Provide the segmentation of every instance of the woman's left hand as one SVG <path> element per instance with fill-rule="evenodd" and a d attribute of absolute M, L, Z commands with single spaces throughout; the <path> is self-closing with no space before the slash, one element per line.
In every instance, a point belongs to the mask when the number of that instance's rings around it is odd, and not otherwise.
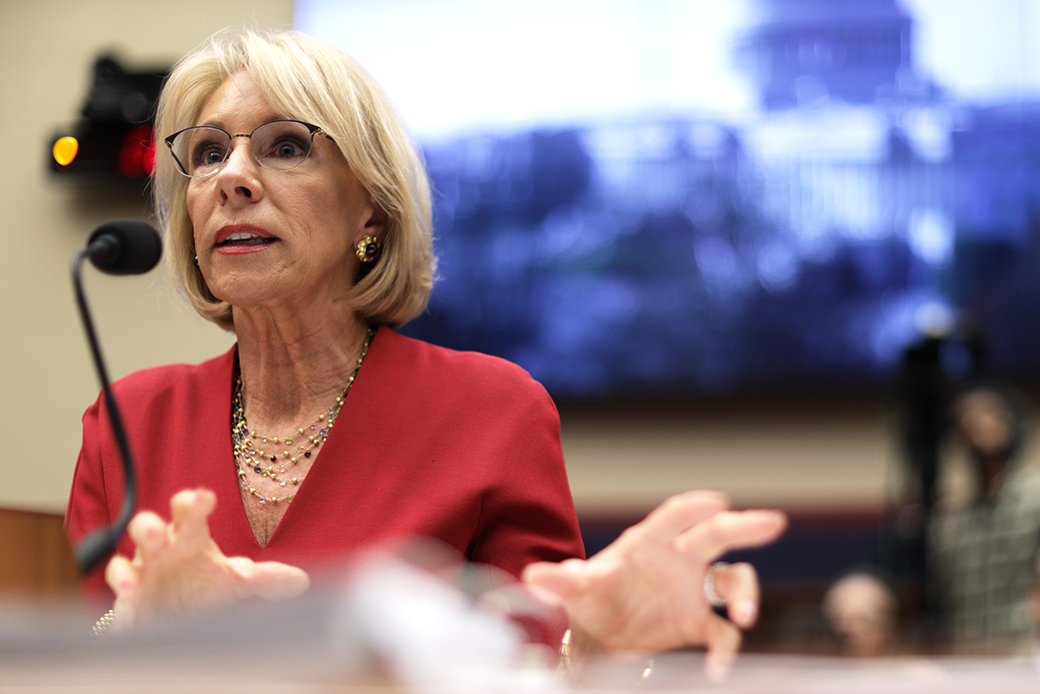
<path fill-rule="evenodd" d="M 729 550 L 764 545 L 776 539 L 786 527 L 786 517 L 778 511 L 729 511 L 726 496 L 715 492 L 695 491 L 671 497 L 639 523 L 625 531 L 615 542 L 588 560 L 568 560 L 558 564 L 541 562 L 528 566 L 522 578 L 526 584 L 550 591 L 562 600 L 568 612 L 574 639 L 611 651 L 652 652 L 693 645 L 705 645 L 708 651 L 707 672 L 716 679 L 726 673 L 740 645 L 740 631 L 753 625 L 758 615 L 758 581 L 750 564 L 720 565 L 711 576 L 717 596 L 726 601 L 728 620 L 714 614 L 703 587 L 713 562 Z"/>

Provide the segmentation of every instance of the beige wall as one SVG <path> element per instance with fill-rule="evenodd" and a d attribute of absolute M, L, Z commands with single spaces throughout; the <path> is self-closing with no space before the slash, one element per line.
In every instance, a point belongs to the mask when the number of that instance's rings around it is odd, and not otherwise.
<path fill-rule="evenodd" d="M 74 305 L 69 276 L 69 261 L 93 228 L 105 220 L 122 217 L 146 218 L 149 209 L 143 197 L 116 194 L 106 189 L 82 189 L 49 179 L 46 142 L 58 128 L 72 123 L 86 96 L 91 64 L 102 50 L 116 49 L 128 64 L 152 65 L 170 63 L 220 28 L 252 24 L 287 27 L 292 19 L 290 0 L 4 0 L 0 5 L 0 88 L 3 99 L 0 120 L 7 155 L 0 169 L 0 204 L 5 214 L 1 228 L 4 252 L 0 275 L 0 433 L 3 473 L 0 488 L 0 505 L 63 510 L 79 445 L 79 418 L 99 391 Z M 83 274 L 112 377 L 157 363 L 200 360 L 226 348 L 231 338 L 187 312 L 164 291 L 155 272 L 139 278 L 110 278 L 88 268 Z"/>
<path fill-rule="evenodd" d="M 5 159 L 0 173 L 4 258 L 0 275 L 0 355 L 0 435 L 4 483 L 0 487 L 0 506 L 62 510 L 79 444 L 79 417 L 96 395 L 98 388 L 74 306 L 68 274 L 69 260 L 97 223 L 116 217 L 146 218 L 149 212 L 144 198 L 59 184 L 48 177 L 46 143 L 56 129 L 72 122 L 85 97 L 90 64 L 102 49 L 117 48 L 127 61 L 148 66 L 172 61 L 222 26 L 287 26 L 291 19 L 291 0 L 182 0 L 174 3 L 149 0 L 7 0 L 0 5 L 0 76 Z M 563 407 L 564 442 L 577 503 L 581 509 L 642 509 L 668 494 L 693 486 L 727 490 L 741 504 L 836 508 L 871 506 L 880 499 L 889 450 L 879 402 L 846 402 L 834 407 L 824 403 L 775 403 L 755 407 L 733 404 L 648 411 L 641 407 L 610 410 Z M 87 269 L 88 290 L 112 377 L 159 363 L 200 360 L 225 349 L 231 338 L 193 315 L 165 290 L 156 272 L 141 278 L 111 278 Z"/>
<path fill-rule="evenodd" d="M 877 509 L 896 470 L 888 470 L 895 458 L 886 402 L 877 397 L 770 397 L 750 399 L 714 401 L 683 405 L 644 405 L 619 408 L 561 406 L 565 450 L 578 509 L 594 512 L 647 511 L 665 496 L 690 488 L 720 489 L 730 495 L 735 505 L 745 507 L 778 506 L 795 511 L 823 512 L 848 511 L 855 513 Z"/>

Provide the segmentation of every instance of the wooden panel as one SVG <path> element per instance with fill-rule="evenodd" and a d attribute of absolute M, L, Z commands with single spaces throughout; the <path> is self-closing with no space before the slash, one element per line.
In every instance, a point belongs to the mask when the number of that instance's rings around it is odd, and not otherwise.
<path fill-rule="evenodd" d="M 0 599 L 34 608 L 48 608 L 66 605 L 79 599 L 80 576 L 63 525 L 63 518 L 59 515 L 9 509 L 0 509 L 0 572 Z"/>

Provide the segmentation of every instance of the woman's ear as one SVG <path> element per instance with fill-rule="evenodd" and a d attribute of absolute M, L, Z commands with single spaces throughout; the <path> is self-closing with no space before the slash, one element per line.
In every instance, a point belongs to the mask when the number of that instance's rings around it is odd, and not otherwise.
<path fill-rule="evenodd" d="M 380 258 L 386 238 L 386 227 L 388 216 L 378 204 L 373 204 L 372 212 L 363 229 L 365 235 L 356 241 L 356 250 L 359 261 L 357 276 L 355 281 L 359 281 L 369 274 Z"/>
<path fill-rule="evenodd" d="M 378 236 L 382 241 L 382 235 L 386 226 L 388 216 L 378 203 L 373 203 L 373 211 L 365 225 L 366 234 Z"/>

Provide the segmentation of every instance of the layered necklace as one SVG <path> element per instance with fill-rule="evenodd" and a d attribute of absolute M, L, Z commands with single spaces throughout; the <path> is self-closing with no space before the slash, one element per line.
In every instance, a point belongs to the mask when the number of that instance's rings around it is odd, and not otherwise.
<path fill-rule="evenodd" d="M 371 344 L 375 331 L 370 327 L 356 365 L 341 395 L 337 396 L 335 403 L 322 413 L 307 427 L 300 428 L 290 436 L 276 437 L 263 434 L 249 428 L 245 416 L 242 381 L 240 373 L 236 378 L 232 403 L 232 436 L 235 468 L 241 489 L 258 499 L 260 504 L 292 503 L 298 486 L 304 481 L 304 476 L 292 475 L 294 468 L 301 459 L 310 459 L 326 440 L 338 416 Z M 278 488 L 287 490 L 282 496 L 268 495 L 260 491 L 249 482 L 249 474 L 268 479 Z"/>

